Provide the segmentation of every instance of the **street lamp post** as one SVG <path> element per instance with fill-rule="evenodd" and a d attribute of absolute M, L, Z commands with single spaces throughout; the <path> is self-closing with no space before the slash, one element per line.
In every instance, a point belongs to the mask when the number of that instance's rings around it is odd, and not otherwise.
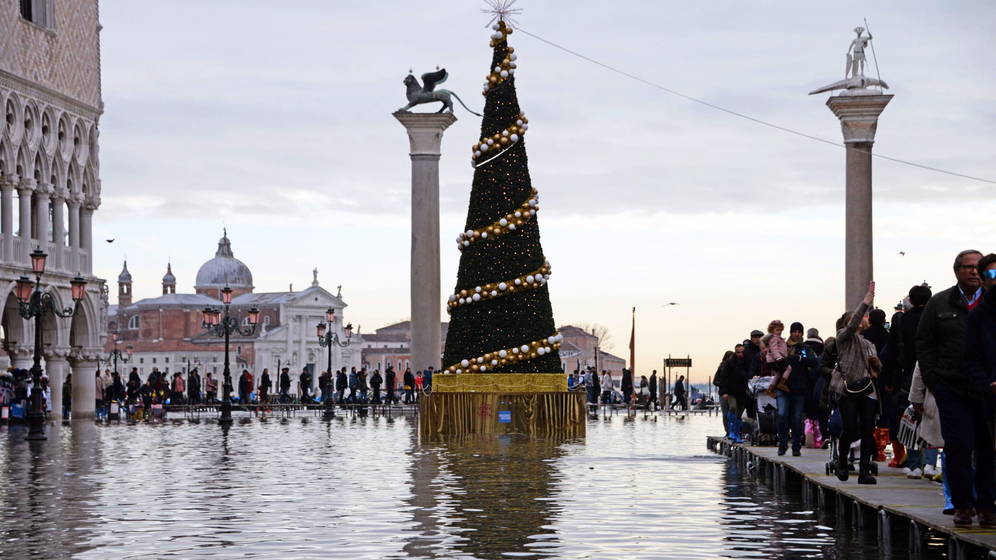
<path fill-rule="evenodd" d="M 123 363 L 128 363 L 132 357 L 133 351 L 130 344 L 123 353 L 118 347 L 120 343 L 118 332 L 112 332 L 111 336 L 114 346 L 113 350 L 100 360 L 106 363 L 113 363 L 113 372 L 120 374 L 118 370 L 118 363 L 119 359 Z"/>
<path fill-rule="evenodd" d="M 42 291 L 39 278 L 44 274 L 47 255 L 39 247 L 30 254 L 32 270 L 36 277 L 34 281 L 22 275 L 16 282 L 15 294 L 19 304 L 19 314 L 26 319 L 35 319 L 35 331 L 33 365 L 30 371 L 32 376 L 31 409 L 28 416 L 29 424 L 28 440 L 47 440 L 43 427 L 44 413 L 42 406 L 42 398 L 41 379 L 42 375 L 41 360 L 43 348 L 43 339 L 42 320 L 46 314 L 51 313 L 62 318 L 68 318 L 74 315 L 85 295 L 86 281 L 79 274 L 71 280 L 71 296 L 75 306 L 59 310 L 51 293 Z"/>
<path fill-rule="evenodd" d="M 221 291 L 223 307 L 223 311 L 215 308 L 207 307 L 203 309 L 202 327 L 215 336 L 224 338 L 224 344 L 223 397 L 219 422 L 223 424 L 231 424 L 233 420 L 231 416 L 231 394 L 232 388 L 229 351 L 230 335 L 234 333 L 243 336 L 249 336 L 253 334 L 258 323 L 259 309 L 254 306 L 250 308 L 247 314 L 248 326 L 242 327 L 237 319 L 230 315 L 230 307 L 232 299 L 232 289 L 226 285 Z"/>
<path fill-rule="evenodd" d="M 320 346 L 328 349 L 327 373 L 329 376 L 329 383 L 334 385 L 334 378 L 332 375 L 332 353 L 334 347 L 346 347 L 350 344 L 352 333 L 352 324 L 347 324 L 344 328 L 344 332 L 346 336 L 345 342 L 341 341 L 334 327 L 336 321 L 335 310 L 330 306 L 326 311 L 326 322 L 319 323 L 317 326 L 317 335 Z M 329 396 L 323 394 L 324 406 L 324 413 L 327 418 L 334 416 L 334 405 L 333 401 Z"/>

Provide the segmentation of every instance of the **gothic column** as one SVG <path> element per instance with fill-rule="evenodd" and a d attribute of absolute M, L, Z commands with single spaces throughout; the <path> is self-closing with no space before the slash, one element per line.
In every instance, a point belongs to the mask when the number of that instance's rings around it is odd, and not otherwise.
<path fill-rule="evenodd" d="M 80 211 L 82 196 L 78 193 L 71 193 L 68 200 L 69 212 L 68 224 L 69 230 L 70 267 L 71 271 L 80 270 L 79 258 L 80 240 Z"/>
<path fill-rule="evenodd" d="M 93 420 L 95 413 L 96 378 L 98 366 L 96 349 L 80 351 L 75 354 L 75 358 L 71 362 L 73 381 L 72 407 L 71 416 L 73 420 Z"/>
<path fill-rule="evenodd" d="M 7 262 L 14 262 L 13 249 L 13 240 L 14 236 L 13 221 L 13 192 L 17 179 L 17 175 L 7 175 L 0 178 L 0 229 L 3 235 L 2 240 L 2 244 L 3 260 Z"/>
<path fill-rule="evenodd" d="M 860 95 L 848 90 L 844 94 L 830 97 L 826 104 L 840 120 L 846 149 L 845 160 L 845 299 L 846 309 L 854 309 L 863 298 L 869 283 L 873 278 L 873 221 L 872 154 L 878 117 L 894 95 L 880 95 L 872 90 L 860 89 Z"/>
<path fill-rule="evenodd" d="M 33 178 L 22 178 L 18 186 L 19 200 L 19 237 L 30 240 L 32 236 L 32 210 L 31 206 L 32 196 L 37 183 Z M 15 255 L 15 260 L 20 260 L 22 255 Z M 28 240 L 25 245 L 31 244 Z"/>
<path fill-rule="evenodd" d="M 53 191 L 53 185 L 45 183 L 39 183 L 35 191 L 35 223 L 36 229 L 34 233 L 34 237 L 43 251 L 49 252 L 49 233 L 48 233 L 50 221 L 50 198 Z"/>
<path fill-rule="evenodd" d="M 62 390 L 66 377 L 69 372 L 69 363 L 67 359 L 70 353 L 70 348 L 66 347 L 56 347 L 51 349 L 45 354 L 46 374 L 48 375 L 52 401 L 52 408 L 51 417 L 57 419 L 62 418 Z"/>
<path fill-rule="evenodd" d="M 85 275 L 91 274 L 92 268 L 92 218 L 93 212 L 97 206 L 92 200 L 85 200 L 80 211 L 79 231 L 80 239 L 80 251 L 85 253 L 85 264 L 80 263 L 81 272 Z"/>
<path fill-rule="evenodd" d="M 410 276 L 411 341 L 412 369 L 440 368 L 441 332 L 439 209 L 439 162 L 443 132 L 458 119 L 451 113 L 414 113 L 399 111 L 393 114 L 405 126 L 410 142 L 412 201 L 412 235 Z"/>
<path fill-rule="evenodd" d="M 65 202 L 68 192 L 63 186 L 55 190 L 54 195 L 51 201 L 52 214 L 52 253 L 57 256 L 55 263 L 59 270 L 65 271 L 69 269 L 68 254 L 65 243 L 65 231 L 64 214 Z"/>
<path fill-rule="evenodd" d="M 19 369 L 30 369 L 33 364 L 33 347 L 25 340 L 13 350 L 14 354 L 11 357 L 12 366 Z"/>

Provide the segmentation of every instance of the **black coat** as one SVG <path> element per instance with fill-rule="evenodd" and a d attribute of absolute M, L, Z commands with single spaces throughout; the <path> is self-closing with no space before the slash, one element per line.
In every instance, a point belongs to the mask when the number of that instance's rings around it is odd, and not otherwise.
<path fill-rule="evenodd" d="M 291 380 L 289 374 L 286 372 L 282 372 L 279 379 L 280 387 L 281 392 L 285 392 L 289 391 L 291 384 Z"/>
<path fill-rule="evenodd" d="M 375 371 L 370 378 L 369 382 L 371 386 L 375 388 L 379 388 L 383 383 L 383 379 L 379 371 Z"/>
<path fill-rule="evenodd" d="M 925 386 L 933 391 L 938 382 L 942 382 L 955 393 L 965 397 L 971 397 L 973 391 L 965 365 L 965 340 L 969 314 L 967 306 L 962 299 L 959 287 L 956 285 L 933 296 L 926 305 L 917 329 L 916 352 Z"/>
<path fill-rule="evenodd" d="M 971 384 L 977 395 L 985 395 L 991 399 L 990 383 L 996 381 L 996 288 L 992 288 L 987 292 L 982 303 L 969 314 L 966 335 L 965 359 Z"/>
<path fill-rule="evenodd" d="M 820 363 L 816 353 L 805 343 L 800 343 L 793 346 L 790 350 L 790 355 L 788 360 L 788 364 L 792 369 L 788 382 L 789 389 L 792 394 L 808 395 L 813 385 L 815 372 L 818 371 Z"/>
<path fill-rule="evenodd" d="M 394 390 L 396 387 L 396 374 L 394 370 L 389 368 L 386 372 L 386 382 L 388 390 Z"/>
<path fill-rule="evenodd" d="M 658 391 L 658 378 L 656 374 L 657 373 L 653 373 L 650 378 L 649 383 L 649 391 L 652 398 L 656 398 Z"/>
<path fill-rule="evenodd" d="M 744 348 L 744 351 L 749 377 L 760 376 L 762 368 L 761 366 L 760 347 L 752 343 L 747 343 Z"/>
<path fill-rule="evenodd" d="M 335 387 L 337 391 L 343 391 L 347 388 L 348 384 L 348 380 L 347 376 L 345 372 L 340 370 L 340 371 L 336 373 Z"/>
<path fill-rule="evenodd" d="M 415 378 L 414 374 L 409 371 L 405 371 L 403 378 L 403 384 L 413 389 L 415 385 Z"/>
<path fill-rule="evenodd" d="M 897 358 L 901 368 L 897 372 L 894 382 L 899 387 L 907 391 L 910 390 L 913 374 L 917 360 L 917 329 L 922 318 L 925 306 L 920 306 L 905 312 L 900 323 L 901 350 Z"/>
<path fill-rule="evenodd" d="M 720 395 L 728 394 L 734 396 L 739 402 L 746 398 L 747 390 L 747 385 L 750 378 L 749 364 L 746 357 L 741 358 L 735 355 L 722 364 L 719 376 L 719 382 L 718 390 Z"/>

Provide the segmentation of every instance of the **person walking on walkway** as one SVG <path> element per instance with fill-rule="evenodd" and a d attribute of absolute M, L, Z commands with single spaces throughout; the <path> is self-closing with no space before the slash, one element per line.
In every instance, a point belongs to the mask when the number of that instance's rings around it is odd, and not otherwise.
<path fill-rule="evenodd" d="M 653 370 L 651 376 L 649 380 L 650 402 L 653 406 L 654 411 L 658 408 L 658 380 L 657 371 Z"/>
<path fill-rule="evenodd" d="M 374 404 L 381 404 L 381 387 L 383 383 L 383 378 L 379 370 L 380 369 L 375 369 L 369 380 L 372 393 L 372 397 L 371 402 Z"/>
<path fill-rule="evenodd" d="M 263 368 L 258 389 L 259 399 L 260 403 L 265 404 L 269 402 L 269 397 L 272 386 L 272 382 L 267 368 Z"/>
<path fill-rule="evenodd" d="M 299 383 L 300 399 L 302 403 L 313 403 L 313 398 L 311 394 L 312 386 L 312 375 L 309 369 L 307 367 L 303 368 L 299 377 Z"/>
<path fill-rule="evenodd" d="M 996 391 L 996 254 L 989 254 L 978 261 L 977 270 L 982 279 L 984 294 L 981 300 L 969 314 L 966 328 L 965 357 L 968 380 L 973 396 L 970 405 L 975 421 L 971 428 L 974 433 L 962 435 L 965 440 L 974 441 L 976 508 L 980 527 L 988 528 L 996 527 L 996 517 L 994 513 L 994 495 L 996 491 L 996 477 L 993 444 L 993 398 Z M 950 445 L 945 434 L 945 441 Z M 942 430 L 944 420 L 942 415 Z"/>
<path fill-rule="evenodd" d="M 730 359 L 735 356 L 735 351 L 727 350 L 722 359 L 713 378 L 712 382 L 720 396 L 719 401 L 721 418 L 725 433 L 728 439 L 730 435 L 729 414 L 729 404 L 728 399 L 723 397 L 724 378 L 726 366 Z M 736 345 L 742 349 L 744 345 Z"/>
<path fill-rule="evenodd" d="M 214 379 L 211 372 L 207 372 L 205 382 L 205 391 L 207 404 L 216 404 L 218 386 L 216 378 Z"/>
<path fill-rule="evenodd" d="M 345 369 L 344 367 L 336 372 L 335 379 L 336 401 L 340 404 L 345 404 L 345 392 L 348 387 L 348 380 Z"/>
<path fill-rule="evenodd" d="M 200 400 L 201 382 L 200 376 L 196 368 L 188 372 L 187 387 L 187 396 L 189 404 L 198 404 Z"/>
<path fill-rule="evenodd" d="M 352 403 L 356 403 L 359 383 L 359 377 L 355 367 L 352 367 L 350 372 L 348 376 L 348 387 L 350 391 L 349 402 Z"/>
<path fill-rule="evenodd" d="M 391 405 L 396 404 L 397 400 L 396 390 L 397 388 L 397 377 L 396 373 L 391 365 L 388 365 L 385 372 L 386 396 L 386 402 Z"/>
<path fill-rule="evenodd" d="M 742 416 L 747 406 L 747 392 L 750 373 L 750 366 L 747 361 L 745 348 L 744 344 L 737 344 L 731 358 L 725 362 L 720 379 L 721 383 L 719 390 L 721 400 L 725 402 L 727 407 L 727 432 L 729 439 L 735 443 L 743 443 L 742 434 Z"/>
<path fill-rule="evenodd" d="M 612 396 L 613 384 L 611 376 L 607 371 L 604 370 L 600 381 L 602 398 L 602 404 L 612 404 Z"/>
<path fill-rule="evenodd" d="M 846 313 L 838 319 L 835 342 L 838 359 L 831 381 L 831 389 L 838 394 L 838 406 L 843 424 L 843 431 L 839 443 L 838 463 L 835 470 L 839 480 L 846 481 L 849 476 L 848 451 L 852 442 L 860 440 L 859 484 L 877 484 L 871 470 L 871 465 L 875 452 L 874 432 L 879 406 L 874 380 L 877 375 L 877 355 L 873 344 L 865 339 L 860 333 L 869 326 L 866 315 L 874 300 L 875 282 L 870 282 L 868 290 L 862 301 L 854 311 Z"/>
<path fill-rule="evenodd" d="M 415 378 L 409 366 L 405 371 L 403 375 L 404 404 L 410 404 L 414 402 L 414 394 Z"/>
<path fill-rule="evenodd" d="M 992 436 L 989 427 L 993 417 L 987 401 L 977 392 L 965 362 L 967 328 L 969 313 L 982 303 L 983 290 L 978 268 L 982 255 L 979 251 L 967 250 L 958 254 L 954 262 L 955 285 L 933 296 L 925 307 L 917 331 L 917 356 L 924 383 L 934 396 L 938 406 L 945 449 L 946 469 L 954 507 L 954 525 L 960 527 L 972 526 L 974 508 L 979 515 L 980 523 L 989 526 L 996 524 L 993 514 L 994 490 L 992 480 L 993 465 Z"/>
<path fill-rule="evenodd" d="M 289 368 L 286 367 L 281 369 L 278 381 L 279 385 L 279 399 L 281 403 L 289 403 L 291 400 L 289 393 L 291 386 L 291 379 L 289 373 Z"/>
<path fill-rule="evenodd" d="M 685 376 L 681 375 L 675 383 L 674 388 L 675 405 L 681 410 L 687 410 L 688 408 L 687 391 L 685 385 Z"/>
<path fill-rule="evenodd" d="M 807 394 L 810 390 L 810 381 L 812 377 L 812 371 L 818 367 L 819 361 L 814 353 L 811 353 L 804 340 L 804 326 L 797 321 L 790 326 L 790 336 L 787 342 L 788 354 L 786 371 L 794 372 L 787 381 L 787 390 L 776 389 L 778 443 L 778 454 L 782 455 L 787 451 L 789 444 L 789 433 L 791 432 L 792 456 L 801 456 L 801 448 L 805 438 L 803 418 Z"/>

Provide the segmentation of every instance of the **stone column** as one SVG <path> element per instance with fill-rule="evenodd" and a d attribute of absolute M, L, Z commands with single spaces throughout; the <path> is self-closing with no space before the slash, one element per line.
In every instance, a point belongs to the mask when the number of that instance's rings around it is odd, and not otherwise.
<path fill-rule="evenodd" d="M 53 189 L 51 184 L 39 183 L 35 191 L 35 221 L 36 231 L 33 233 L 39 247 L 48 254 L 49 251 L 50 198 Z"/>
<path fill-rule="evenodd" d="M 2 240 L 2 244 L 3 260 L 7 262 L 15 262 L 13 251 L 14 244 L 13 205 L 13 192 L 16 182 L 16 175 L 7 175 L 0 178 L 0 229 L 3 235 Z"/>
<path fill-rule="evenodd" d="M 78 193 L 71 193 L 68 201 L 69 211 L 68 225 L 69 229 L 69 246 L 70 260 L 69 264 L 70 271 L 80 271 L 79 257 L 80 241 L 80 229 L 79 225 L 80 217 L 80 205 L 83 197 Z"/>
<path fill-rule="evenodd" d="M 49 377 L 49 385 L 51 390 L 52 404 L 52 408 L 51 417 L 57 419 L 62 418 L 62 389 L 65 381 L 66 375 L 69 371 L 69 364 L 67 359 L 71 350 L 67 347 L 57 347 L 52 349 L 45 355 L 46 373 Z"/>
<path fill-rule="evenodd" d="M 845 309 L 854 309 L 866 293 L 868 284 L 873 278 L 873 207 L 872 184 L 872 150 L 879 116 L 894 95 L 882 95 L 872 90 L 848 90 L 844 94 L 830 97 L 826 104 L 840 120 L 846 149 L 845 162 L 846 167 L 845 238 Z M 854 91 L 867 93 L 855 94 Z"/>
<path fill-rule="evenodd" d="M 18 186 L 19 200 L 19 236 L 24 239 L 31 239 L 33 233 L 31 228 L 32 222 L 31 218 L 32 214 L 31 203 L 32 195 L 35 189 L 36 183 L 34 179 L 26 178 L 21 180 Z M 21 255 L 16 255 L 14 260 L 18 260 Z"/>
<path fill-rule="evenodd" d="M 73 386 L 71 420 L 93 420 L 95 413 L 96 375 L 98 366 L 96 350 L 78 352 L 72 362 Z"/>
<path fill-rule="evenodd" d="M 410 142 L 410 154 L 412 169 L 412 233 L 410 282 L 411 314 L 411 343 L 412 369 L 440 368 L 441 330 L 439 206 L 439 164 L 441 143 L 444 131 L 458 119 L 451 113 L 414 113 L 398 111 L 393 114 L 406 128 Z"/>
<path fill-rule="evenodd" d="M 80 212 L 79 232 L 80 238 L 80 247 L 81 251 L 86 253 L 86 261 L 85 266 L 80 266 L 82 274 L 90 274 L 92 271 L 92 215 L 97 206 L 91 200 L 83 203 L 83 207 Z"/>

